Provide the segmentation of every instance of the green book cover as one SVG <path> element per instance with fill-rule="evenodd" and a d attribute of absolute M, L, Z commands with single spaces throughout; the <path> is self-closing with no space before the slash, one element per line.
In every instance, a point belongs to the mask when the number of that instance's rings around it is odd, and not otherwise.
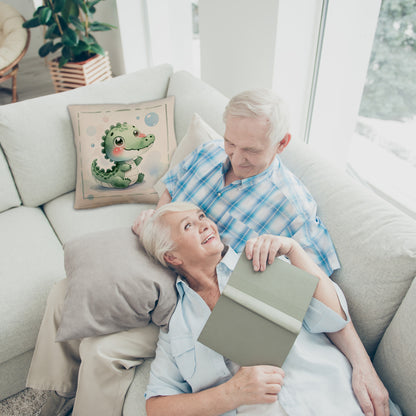
<path fill-rule="evenodd" d="M 264 364 L 275 365 L 281 367 L 301 328 L 303 320 L 318 282 L 318 278 L 280 259 L 276 259 L 272 265 L 268 265 L 264 272 L 254 272 L 251 261 L 249 261 L 243 252 L 225 288 L 200 335 L 198 341 L 242 366 L 247 366 Z"/>

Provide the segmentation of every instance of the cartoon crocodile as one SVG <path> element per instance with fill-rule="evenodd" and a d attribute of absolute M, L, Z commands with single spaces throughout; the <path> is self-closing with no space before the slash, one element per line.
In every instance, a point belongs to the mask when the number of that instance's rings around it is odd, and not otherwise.
<path fill-rule="evenodd" d="M 139 165 L 143 158 L 139 156 L 148 150 L 155 140 L 155 136 L 151 134 L 147 136 L 139 131 L 135 126 L 124 122 L 113 125 L 107 130 L 102 138 L 101 146 L 106 159 L 115 162 L 111 169 L 104 170 L 97 165 L 97 158 L 92 162 L 91 169 L 94 178 L 99 182 L 101 186 L 117 188 L 126 188 L 131 185 L 143 182 L 144 174 L 139 172 Z"/>

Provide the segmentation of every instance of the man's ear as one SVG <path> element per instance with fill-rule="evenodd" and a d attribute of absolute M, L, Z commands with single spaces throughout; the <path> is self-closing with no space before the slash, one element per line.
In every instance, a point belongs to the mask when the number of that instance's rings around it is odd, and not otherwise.
<path fill-rule="evenodd" d="M 291 134 L 287 133 L 282 140 L 278 143 L 277 148 L 277 153 L 281 153 L 286 148 L 289 143 L 291 139 Z"/>
<path fill-rule="evenodd" d="M 171 252 L 168 252 L 164 254 L 164 259 L 166 262 L 167 263 L 173 266 L 177 266 L 182 264 L 183 262 Z"/>

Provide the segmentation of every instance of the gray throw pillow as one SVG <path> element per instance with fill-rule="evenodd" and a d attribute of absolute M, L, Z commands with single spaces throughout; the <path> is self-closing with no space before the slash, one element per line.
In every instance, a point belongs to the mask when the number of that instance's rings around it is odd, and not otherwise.
<path fill-rule="evenodd" d="M 175 286 L 176 278 L 175 273 L 152 261 L 145 252 L 137 236 L 127 227 L 88 234 L 68 242 L 64 245 L 65 265 L 68 281 L 68 292 L 65 298 L 62 318 L 56 339 L 58 341 L 102 335 L 145 326 L 151 322 L 162 327 L 166 327 L 176 305 L 177 295 Z"/>

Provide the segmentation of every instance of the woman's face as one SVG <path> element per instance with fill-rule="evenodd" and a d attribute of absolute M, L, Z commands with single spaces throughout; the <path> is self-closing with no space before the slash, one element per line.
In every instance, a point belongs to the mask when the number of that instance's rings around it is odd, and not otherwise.
<path fill-rule="evenodd" d="M 224 249 L 224 246 L 220 238 L 217 227 L 214 222 L 207 218 L 202 210 L 189 210 L 191 211 L 173 212 L 169 212 L 163 216 L 163 222 L 170 227 L 171 233 L 171 237 L 175 244 L 175 249 L 170 253 L 182 262 L 181 264 L 188 264 L 197 263 L 211 257 L 217 259 Z"/>

